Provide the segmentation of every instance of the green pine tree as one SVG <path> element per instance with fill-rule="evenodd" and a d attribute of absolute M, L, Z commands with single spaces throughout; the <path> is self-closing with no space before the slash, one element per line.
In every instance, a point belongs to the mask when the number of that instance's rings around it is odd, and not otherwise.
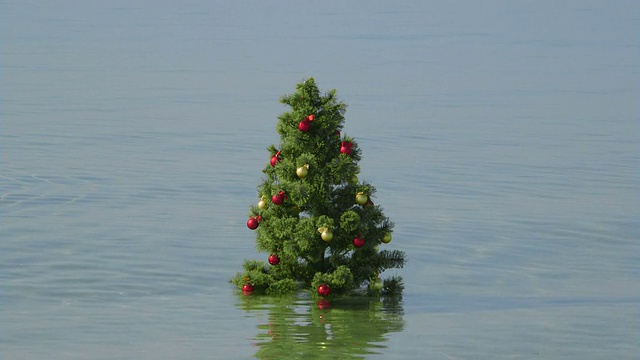
<path fill-rule="evenodd" d="M 245 260 L 243 273 L 238 273 L 231 281 L 240 288 L 247 286 L 256 291 L 271 294 L 291 293 L 301 285 L 316 290 L 323 284 L 329 287 L 331 294 L 349 294 L 367 285 L 368 292 L 387 295 L 400 294 L 403 288 L 402 280 L 398 275 L 382 281 L 378 275 L 387 269 L 403 267 L 406 261 L 405 252 L 383 249 L 391 239 L 393 222 L 383 214 L 382 208 L 371 201 L 376 191 L 374 186 L 358 179 L 361 152 L 355 140 L 341 134 L 347 105 L 337 99 L 335 89 L 322 95 L 312 77 L 296 86 L 296 92 L 281 98 L 280 102 L 289 106 L 291 110 L 280 115 L 277 130 L 280 136 L 280 145 L 267 147 L 272 158 L 262 171 L 266 176 L 258 187 L 259 204 L 251 206 L 247 227 L 256 231 L 257 251 L 268 253 L 268 261 Z"/>

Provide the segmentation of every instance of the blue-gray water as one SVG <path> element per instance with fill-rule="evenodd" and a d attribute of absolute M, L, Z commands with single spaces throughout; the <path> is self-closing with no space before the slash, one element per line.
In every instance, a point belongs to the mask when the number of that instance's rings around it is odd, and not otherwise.
<path fill-rule="evenodd" d="M 441 359 L 638 359 L 640 279 L 639 32 L 640 4 L 635 1 L 406 1 L 242 2 L 220 1 L 0 1 L 0 146 L 0 358 L 5 359 L 221 359 L 292 356 Z M 303 294 L 294 299 L 253 299 L 239 296 L 227 282 L 246 258 L 260 258 L 245 222 L 268 157 L 266 146 L 279 141 L 274 126 L 284 109 L 276 100 L 309 75 L 325 90 L 336 88 L 341 99 L 349 104 L 345 132 L 358 140 L 363 153 L 361 178 L 377 187 L 377 201 L 396 225 L 391 247 L 408 252 L 407 267 L 384 275 L 403 275 L 407 286 L 402 302 L 390 308 L 374 303 L 321 311 Z"/>

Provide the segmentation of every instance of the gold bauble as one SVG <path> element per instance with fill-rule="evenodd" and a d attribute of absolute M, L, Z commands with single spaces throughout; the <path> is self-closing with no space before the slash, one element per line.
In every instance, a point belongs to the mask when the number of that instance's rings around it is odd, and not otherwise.
<path fill-rule="evenodd" d="M 356 203 L 360 205 L 364 205 L 367 203 L 368 199 L 367 194 L 366 196 L 363 192 L 359 192 L 358 194 L 357 192 L 355 199 Z"/>
<path fill-rule="evenodd" d="M 307 164 L 304 165 L 296 169 L 296 175 L 300 178 L 305 178 L 308 174 L 309 165 Z"/>
<path fill-rule="evenodd" d="M 381 291 L 384 285 L 382 280 L 379 277 L 370 282 L 369 287 L 370 290 L 375 291 Z"/>
<path fill-rule="evenodd" d="M 331 241 L 333 237 L 333 233 L 332 232 L 329 228 L 325 227 L 321 227 L 317 229 L 319 230 L 317 231 L 321 233 L 321 238 L 326 242 L 327 242 Z"/>
<path fill-rule="evenodd" d="M 267 208 L 267 205 L 266 198 L 263 196 L 260 201 L 259 201 L 257 205 L 259 209 L 263 210 Z"/>

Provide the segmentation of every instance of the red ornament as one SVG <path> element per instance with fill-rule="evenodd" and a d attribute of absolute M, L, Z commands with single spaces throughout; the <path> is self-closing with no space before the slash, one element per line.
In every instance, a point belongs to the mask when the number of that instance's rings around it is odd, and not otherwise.
<path fill-rule="evenodd" d="M 310 124 L 309 120 L 306 119 L 299 123 L 298 127 L 301 132 L 308 132 L 310 129 Z"/>
<path fill-rule="evenodd" d="M 356 236 L 353 240 L 353 244 L 356 248 L 360 248 L 364 246 L 365 244 L 365 240 L 361 238 L 357 237 Z"/>
<path fill-rule="evenodd" d="M 274 167 L 275 167 L 277 163 L 281 160 L 280 157 L 280 151 L 277 151 L 272 157 L 270 161 L 271 166 Z"/>
<path fill-rule="evenodd" d="M 328 296 L 330 292 L 330 288 L 329 285 L 325 284 L 321 284 L 318 288 L 318 290 L 317 290 L 319 295 L 324 297 Z"/>
<path fill-rule="evenodd" d="M 272 200 L 273 204 L 278 205 L 282 204 L 282 203 L 286 197 L 283 191 L 281 191 L 277 194 L 272 196 Z"/>
<path fill-rule="evenodd" d="M 306 120 L 310 121 L 314 121 L 315 117 L 313 114 L 311 114 L 307 116 Z"/>
<path fill-rule="evenodd" d="M 255 230 L 259 225 L 259 221 L 257 218 L 253 217 L 252 217 L 248 219 L 247 223 L 247 227 L 252 230 Z"/>
<path fill-rule="evenodd" d="M 318 308 L 322 310 L 325 310 L 330 308 L 330 302 L 326 299 L 320 299 L 317 304 Z"/>
<path fill-rule="evenodd" d="M 350 155 L 352 151 L 352 146 L 354 145 L 350 142 L 344 141 L 341 144 L 340 153 L 347 155 Z"/>
<path fill-rule="evenodd" d="M 243 285 L 242 290 L 243 294 L 247 295 L 252 293 L 254 290 L 253 284 L 247 283 Z"/>
<path fill-rule="evenodd" d="M 268 259 L 268 261 L 270 264 L 275 266 L 276 265 L 280 262 L 280 258 L 275 254 L 271 254 Z"/>

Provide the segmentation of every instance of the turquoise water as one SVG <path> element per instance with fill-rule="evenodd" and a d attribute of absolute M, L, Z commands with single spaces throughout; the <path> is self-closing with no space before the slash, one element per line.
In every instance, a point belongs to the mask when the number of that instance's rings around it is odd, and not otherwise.
<path fill-rule="evenodd" d="M 638 22 L 638 2 L 446 2 L 280 2 L 276 4 L 205 1 L 176 4 L 147 1 L 86 2 L 0 1 L 0 146 L 0 358 L 5 359 L 180 359 L 293 358 L 522 359 L 635 359 L 639 353 L 640 273 Z M 377 187 L 377 201 L 396 225 L 391 247 L 408 252 L 408 266 L 385 275 L 403 275 L 407 286 L 401 302 L 334 300 L 331 310 L 321 310 L 305 293 L 282 299 L 239 296 L 228 282 L 246 258 L 260 258 L 245 222 L 269 155 L 265 147 L 278 141 L 274 126 L 284 109 L 276 100 L 309 75 L 324 89 L 336 88 L 341 99 L 349 104 L 345 132 L 359 141 L 363 156 L 361 177 Z"/>

